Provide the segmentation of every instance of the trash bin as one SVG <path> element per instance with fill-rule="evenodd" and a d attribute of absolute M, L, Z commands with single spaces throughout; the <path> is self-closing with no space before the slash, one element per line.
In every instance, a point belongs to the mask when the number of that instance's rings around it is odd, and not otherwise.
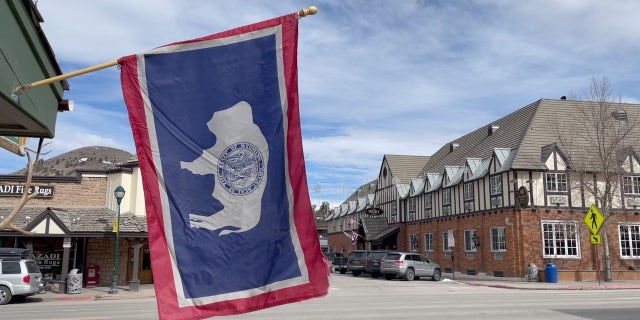
<path fill-rule="evenodd" d="M 534 262 L 532 262 L 528 264 L 527 271 L 527 275 L 526 280 L 530 282 L 537 282 L 538 280 L 538 269 Z"/>
<path fill-rule="evenodd" d="M 557 283 L 558 281 L 558 276 L 557 267 L 552 263 L 548 263 L 546 266 L 545 270 L 545 274 L 546 282 L 551 283 Z"/>
<path fill-rule="evenodd" d="M 79 269 L 72 269 L 70 273 L 67 276 L 67 293 L 72 294 L 78 294 L 81 292 L 82 282 L 82 273 L 77 273 Z"/>

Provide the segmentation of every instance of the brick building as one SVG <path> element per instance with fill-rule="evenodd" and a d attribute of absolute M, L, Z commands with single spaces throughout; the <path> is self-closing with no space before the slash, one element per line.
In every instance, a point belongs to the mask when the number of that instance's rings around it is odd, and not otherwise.
<path fill-rule="evenodd" d="M 367 232 L 367 210 L 357 210 L 360 200 L 353 195 L 327 219 L 330 247 L 348 252 L 357 248 L 398 250 L 419 252 L 439 262 L 447 272 L 503 277 L 524 278 L 529 264 L 534 263 L 544 273 L 544 267 L 551 262 L 557 266 L 559 280 L 594 280 L 608 275 L 598 273 L 608 261 L 611 280 L 640 279 L 640 159 L 640 105 L 634 104 L 586 102 L 582 101 L 541 99 L 442 146 L 437 152 L 430 156 L 384 155 L 371 201 L 364 208 L 378 207 L 383 213 L 380 217 L 388 223 L 388 228 Z M 603 221 L 588 220 L 592 204 L 603 212 Z M 345 235 L 353 231 L 361 235 L 354 246 Z M 604 254 L 604 243 L 608 243 L 608 254 Z"/>
<path fill-rule="evenodd" d="M 63 284 L 69 271 L 76 269 L 83 274 L 86 285 L 88 267 L 99 271 L 96 285 L 109 286 L 112 280 L 115 256 L 115 235 L 114 228 L 118 207 L 113 191 L 118 186 L 123 186 L 126 192 L 120 206 L 118 265 L 118 278 L 117 282 L 118 286 L 153 282 L 148 243 L 144 200 L 137 162 L 134 158 L 133 161 L 104 170 L 75 170 L 73 176 L 34 176 L 31 185 L 39 188 L 39 196 L 29 201 L 18 213 L 13 224 L 29 233 L 23 234 L 9 229 L 0 231 L 0 247 L 31 248 L 43 274 Z M 1 175 L 0 180 L 0 220 L 6 219 L 20 201 L 26 179 L 25 175 Z"/>

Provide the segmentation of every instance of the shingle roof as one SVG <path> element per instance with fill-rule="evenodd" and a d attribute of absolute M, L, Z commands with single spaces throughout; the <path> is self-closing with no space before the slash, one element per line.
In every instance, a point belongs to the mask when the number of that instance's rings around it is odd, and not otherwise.
<path fill-rule="evenodd" d="M 93 207 L 85 208 L 81 207 L 67 208 L 39 207 L 30 207 L 23 207 L 14 220 L 14 225 L 29 231 L 47 217 L 51 217 L 55 222 L 60 224 L 64 231 L 70 234 L 79 233 L 88 233 L 92 234 L 112 232 L 117 213 L 106 208 L 97 208 Z M 147 233 L 146 217 L 142 216 L 137 216 L 130 212 L 121 212 L 120 217 L 120 233 Z M 0 219 L 6 218 L 14 207 L 0 207 Z"/>
<path fill-rule="evenodd" d="M 362 226 L 365 232 L 365 237 L 370 238 L 383 231 L 387 229 L 388 225 L 386 219 L 382 216 L 373 217 L 367 216 L 362 216 Z"/>
<path fill-rule="evenodd" d="M 401 155 L 395 155 L 388 154 L 384 155 L 395 183 L 410 184 L 412 179 L 418 177 L 421 170 L 427 163 L 431 157 L 429 156 Z"/>
<path fill-rule="evenodd" d="M 444 173 L 447 166 L 462 166 L 467 158 L 484 159 L 492 157 L 494 153 L 503 166 L 499 170 L 520 169 L 533 169 L 546 170 L 540 154 L 552 144 L 559 143 L 560 137 L 565 140 L 565 147 L 569 146 L 573 149 L 563 151 L 570 154 L 574 163 L 591 164 L 594 170 L 598 170 L 599 163 L 592 154 L 594 149 L 585 137 L 593 130 L 585 120 L 591 113 L 596 114 L 602 109 L 606 119 L 611 122 L 610 128 L 627 125 L 631 131 L 623 143 L 640 149 L 640 105 L 636 104 L 612 103 L 603 108 L 599 103 L 568 100 L 541 99 L 504 117 L 492 122 L 442 146 L 432 157 L 422 170 L 420 176 L 430 173 Z M 616 110 L 624 110 L 624 115 L 629 121 L 613 120 Z M 580 110 L 586 110 L 586 114 L 582 114 Z M 452 143 L 458 145 L 452 149 Z M 493 131 L 491 127 L 499 127 Z"/>
<path fill-rule="evenodd" d="M 529 125 L 534 117 L 538 106 L 543 100 L 539 100 L 514 112 L 504 117 L 479 128 L 463 136 L 444 145 L 430 157 L 432 158 L 421 171 L 422 175 L 426 173 L 440 173 L 444 172 L 446 166 L 462 166 L 467 158 L 490 158 L 493 154 L 494 148 L 517 148 L 528 130 Z M 456 143 L 458 147 L 452 148 L 452 143 Z M 496 130 L 491 130 L 491 126 L 499 128 Z"/>
<path fill-rule="evenodd" d="M 603 106 L 595 102 L 590 102 L 567 100 L 557 100 L 543 99 L 538 106 L 534 117 L 519 146 L 519 150 L 512 162 L 511 167 L 515 169 L 526 168 L 533 168 L 546 169 L 540 158 L 543 147 L 556 143 L 560 143 L 558 137 L 562 136 L 563 140 L 562 147 L 570 150 L 562 150 L 571 156 L 573 164 L 591 164 L 594 170 L 601 170 L 598 159 L 592 155 L 595 149 L 591 144 L 594 140 L 589 136 L 595 133 L 588 119 L 593 115 L 597 116 L 602 111 L 602 119 L 606 121 L 605 130 L 631 130 L 622 143 L 625 146 L 640 146 L 640 104 L 612 103 Z M 618 119 L 614 114 L 619 110 L 624 110 L 626 121 Z M 614 135 L 610 132 L 606 132 L 610 136 Z"/>

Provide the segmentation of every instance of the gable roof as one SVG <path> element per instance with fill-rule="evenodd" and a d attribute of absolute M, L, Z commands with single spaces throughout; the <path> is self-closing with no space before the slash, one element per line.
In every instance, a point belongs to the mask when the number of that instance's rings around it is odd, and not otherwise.
<path fill-rule="evenodd" d="M 431 159 L 422 170 L 422 174 L 431 173 L 440 173 L 445 171 L 445 166 L 459 166 L 465 163 L 466 158 L 489 158 L 493 156 L 494 148 L 517 148 L 528 130 L 529 125 L 534 117 L 537 109 L 542 100 L 539 100 L 500 119 L 496 120 L 444 145 L 432 155 Z M 455 142 L 458 146 L 452 149 L 450 145 Z"/>
<path fill-rule="evenodd" d="M 602 106 L 596 102 L 547 99 L 541 99 L 504 117 L 490 123 L 444 145 L 432 155 L 430 160 L 422 170 L 421 175 L 428 173 L 444 173 L 447 166 L 459 166 L 464 164 L 466 158 L 478 158 L 483 159 L 495 157 L 501 165 L 500 171 L 515 169 L 545 170 L 546 168 L 541 160 L 541 153 L 548 152 L 549 145 L 560 142 L 560 137 L 566 140 L 573 139 L 570 144 L 571 150 L 560 150 L 566 155 L 570 155 L 572 163 L 582 163 L 591 164 L 593 170 L 598 170 L 599 165 L 592 154 L 593 148 L 580 132 L 586 133 L 591 129 L 581 113 L 581 109 L 587 114 L 600 112 Z M 640 104 L 609 103 L 602 115 L 611 116 L 606 119 L 614 124 L 627 125 L 631 132 L 625 137 L 624 146 L 640 147 L 640 110 Z M 614 117 L 623 109 L 624 117 Z M 453 143 L 456 147 L 452 148 Z"/>
<path fill-rule="evenodd" d="M 593 129 L 586 119 L 594 115 L 599 118 L 601 114 L 603 120 L 608 122 L 604 125 L 610 128 L 621 126 L 626 126 L 630 131 L 623 141 L 621 147 L 638 147 L 640 143 L 640 104 L 612 103 L 601 104 L 597 102 L 565 100 L 553 100 L 545 99 L 540 105 L 527 133 L 524 137 L 517 154 L 512 161 L 512 168 L 516 169 L 525 168 L 536 168 L 545 169 L 544 163 L 540 160 L 541 154 L 550 144 L 557 143 L 561 146 L 559 150 L 565 155 L 570 157 L 570 164 L 575 165 L 580 164 L 582 168 L 597 171 L 601 170 L 601 166 L 597 158 L 594 154 L 595 149 L 592 145 L 593 141 L 586 137 L 590 135 Z M 621 109 L 626 116 L 622 119 L 616 116 Z M 560 136 L 564 142 L 560 143 Z"/>
<path fill-rule="evenodd" d="M 111 233 L 116 219 L 116 212 L 106 208 L 86 207 L 58 208 L 26 206 L 20 210 L 14 221 L 15 225 L 27 231 L 34 231 L 36 235 L 41 234 L 96 235 L 102 236 L 106 233 Z M 137 216 L 129 212 L 120 212 L 120 233 L 132 233 L 138 236 L 145 236 L 147 232 L 146 218 L 143 216 Z M 12 211 L 14 207 L 0 207 L 0 216 L 5 217 Z M 1 232 L 14 232 L 6 230 Z"/>
<path fill-rule="evenodd" d="M 385 154 L 384 157 L 391 172 L 390 172 L 395 184 L 410 184 L 412 179 L 418 177 L 422 169 L 432 157 L 428 156 L 402 155 L 397 155 Z"/>

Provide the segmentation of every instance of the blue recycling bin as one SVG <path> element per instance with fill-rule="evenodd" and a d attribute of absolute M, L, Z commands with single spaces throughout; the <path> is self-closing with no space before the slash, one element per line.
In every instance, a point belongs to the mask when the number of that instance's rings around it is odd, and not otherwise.
<path fill-rule="evenodd" d="M 558 274 L 557 267 L 552 263 L 548 263 L 546 266 L 545 270 L 545 274 L 546 282 L 551 283 L 557 283 L 558 281 Z"/>

